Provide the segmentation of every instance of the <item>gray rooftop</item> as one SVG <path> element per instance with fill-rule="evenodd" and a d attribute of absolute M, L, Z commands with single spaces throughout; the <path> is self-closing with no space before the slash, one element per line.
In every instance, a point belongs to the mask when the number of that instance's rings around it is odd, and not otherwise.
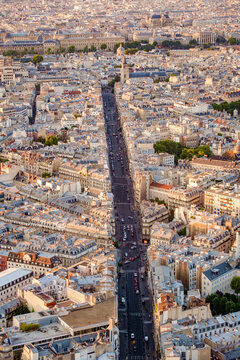
<path fill-rule="evenodd" d="M 24 276 L 28 275 L 32 273 L 32 271 L 20 268 L 10 268 L 6 270 L 1 272 L 0 275 L 0 287 L 1 287 L 8 284 L 13 281 L 18 279 Z"/>

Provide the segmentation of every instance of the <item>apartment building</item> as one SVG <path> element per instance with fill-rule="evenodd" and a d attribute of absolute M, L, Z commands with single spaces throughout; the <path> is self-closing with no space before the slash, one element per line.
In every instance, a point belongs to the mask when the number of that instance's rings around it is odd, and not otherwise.
<path fill-rule="evenodd" d="M 21 268 L 18 269 L 14 268 L 8 268 L 8 269 L 1 272 L 0 275 L 0 303 L 4 303 L 4 302 L 13 298 L 17 297 L 18 289 L 23 287 L 31 283 L 33 278 L 33 272 L 30 270 L 25 269 Z"/>
<path fill-rule="evenodd" d="M 216 185 L 209 188 L 204 191 L 204 206 L 206 210 L 212 213 L 221 214 L 226 214 L 236 216 L 240 216 L 240 190 L 237 185 L 231 187 L 225 188 L 224 185 Z"/>
<path fill-rule="evenodd" d="M 6 270 L 7 268 L 7 260 L 9 253 L 9 251 L 3 250 L 1 248 L 0 253 L 0 272 Z"/>
<path fill-rule="evenodd" d="M 150 236 L 150 244 L 153 245 L 169 245 L 175 242 L 178 236 L 177 233 L 176 229 L 171 229 L 168 224 L 157 222 L 152 226 Z"/>
<path fill-rule="evenodd" d="M 166 153 L 160 153 L 158 154 L 159 158 L 159 164 L 165 166 L 174 166 L 174 155 L 173 155 Z"/>
<path fill-rule="evenodd" d="M 215 293 L 216 291 L 220 291 L 224 293 L 228 292 L 231 290 L 230 285 L 231 279 L 232 281 L 233 276 L 238 275 L 239 277 L 240 271 L 240 270 L 238 266 L 236 267 L 228 261 L 226 261 L 222 263 L 207 270 L 202 272 L 202 283 L 201 290 L 202 296 L 206 297 L 208 295 Z"/>
<path fill-rule="evenodd" d="M 154 223 L 158 221 L 159 222 L 167 222 L 168 220 L 169 215 L 168 211 L 165 206 L 164 204 L 159 205 L 156 203 L 152 203 L 148 201 L 143 201 L 140 205 L 141 220 L 142 232 L 142 237 L 143 241 L 149 242 L 150 238 L 151 228 Z"/>
<path fill-rule="evenodd" d="M 95 171 L 84 171 L 84 170 L 81 165 L 76 165 L 64 164 L 59 167 L 59 177 L 64 179 L 68 179 L 74 181 L 80 181 L 81 185 L 84 187 L 96 188 L 97 189 L 110 192 L 111 190 L 111 182 L 108 171 L 102 171 L 101 173 L 100 169 L 99 169 Z"/>
<path fill-rule="evenodd" d="M 190 188 L 184 189 L 186 188 L 177 187 L 179 188 L 172 188 L 168 193 L 168 209 L 174 209 L 181 206 L 186 208 L 190 208 L 192 206 L 190 205 L 195 205 L 199 206 L 203 205 L 203 192 L 201 189 L 195 188 Z"/>
<path fill-rule="evenodd" d="M 190 163 L 191 167 L 196 169 L 198 170 L 202 169 L 203 170 L 209 170 L 214 171 L 212 170 L 221 171 L 231 171 L 231 170 L 235 171 L 239 171 L 240 169 L 240 164 L 235 163 L 235 161 L 218 160 L 210 159 L 198 158 L 194 158 Z"/>
<path fill-rule="evenodd" d="M 157 199 L 164 201 L 167 205 L 168 203 L 168 195 L 171 190 L 173 187 L 173 186 L 166 184 L 158 183 L 153 181 L 150 186 L 149 193 L 149 195 L 150 199 L 154 199 L 159 198 Z"/>
<path fill-rule="evenodd" d="M 32 271 L 35 277 L 38 277 L 45 274 L 47 270 L 51 270 L 56 267 L 60 265 L 61 263 L 60 259 L 55 255 L 54 254 L 44 253 L 38 252 L 40 253 L 28 252 L 19 252 L 15 251 L 17 252 L 10 252 L 8 258 L 7 263 L 7 267 L 10 268 L 16 268 L 27 269 Z"/>
<path fill-rule="evenodd" d="M 206 249 L 206 250 L 191 246 L 187 245 L 178 245 L 174 244 L 168 245 L 162 244 L 164 245 L 152 246 L 148 247 L 148 255 L 149 261 L 153 261 L 154 258 L 159 258 L 160 264 L 169 266 L 174 272 L 176 279 L 181 281 L 185 289 L 201 289 L 202 277 L 202 273 L 205 269 L 210 267 L 217 263 L 225 262 L 230 256 L 211 249 Z"/>
<path fill-rule="evenodd" d="M 210 249 L 214 249 L 214 250 L 223 252 L 228 253 L 231 248 L 232 244 L 232 238 L 230 232 L 225 229 L 217 229 L 216 227 L 212 227 L 206 234 L 198 234 L 194 236 L 193 241 L 193 245 L 198 247 L 202 249 L 206 248 Z"/>

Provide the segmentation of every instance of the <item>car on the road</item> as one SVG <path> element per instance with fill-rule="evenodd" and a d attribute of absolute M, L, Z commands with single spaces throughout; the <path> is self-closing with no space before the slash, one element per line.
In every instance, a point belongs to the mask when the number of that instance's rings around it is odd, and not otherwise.
<path fill-rule="evenodd" d="M 137 288 L 136 292 L 137 296 L 139 294 L 139 290 Z"/>
<path fill-rule="evenodd" d="M 135 334 L 133 333 L 131 333 L 131 339 L 134 339 L 135 338 Z"/>
<path fill-rule="evenodd" d="M 137 351 L 137 347 L 135 345 L 133 348 L 134 353 L 135 352 Z"/>
<path fill-rule="evenodd" d="M 134 276 L 135 277 L 139 276 L 138 275 L 135 271 Z"/>
<path fill-rule="evenodd" d="M 133 217 L 132 216 L 128 216 L 128 219 L 133 220 Z"/>
<path fill-rule="evenodd" d="M 123 296 L 121 299 L 122 304 L 125 304 L 125 298 Z"/>
<path fill-rule="evenodd" d="M 125 264 L 129 264 L 130 262 L 131 261 L 127 260 L 123 263 Z"/>
<path fill-rule="evenodd" d="M 147 335 L 146 337 L 145 335 L 144 340 L 147 342 L 149 340 Z"/>

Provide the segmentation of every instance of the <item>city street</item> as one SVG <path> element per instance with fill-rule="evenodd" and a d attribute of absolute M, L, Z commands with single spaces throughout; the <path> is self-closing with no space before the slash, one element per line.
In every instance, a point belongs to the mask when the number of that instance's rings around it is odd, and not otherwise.
<path fill-rule="evenodd" d="M 153 337 L 152 301 L 145 272 L 145 262 L 146 245 L 142 244 L 140 230 L 139 219 L 134 205 L 133 190 L 128 168 L 128 163 L 120 127 L 114 95 L 109 91 L 104 90 L 102 94 L 103 98 L 104 111 L 110 168 L 112 183 L 112 191 L 114 195 L 114 205 L 116 220 L 116 239 L 120 248 L 121 258 L 120 260 L 122 264 L 118 280 L 119 323 L 120 337 L 120 359 L 156 359 Z"/>

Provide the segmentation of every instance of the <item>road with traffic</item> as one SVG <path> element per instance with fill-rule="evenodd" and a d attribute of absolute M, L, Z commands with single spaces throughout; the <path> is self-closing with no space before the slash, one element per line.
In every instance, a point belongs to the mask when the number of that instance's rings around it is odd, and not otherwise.
<path fill-rule="evenodd" d="M 129 174 L 128 161 L 121 131 L 117 108 L 114 95 L 110 90 L 103 90 L 102 95 L 104 108 L 105 126 L 107 139 L 110 170 L 112 185 L 112 190 L 114 197 L 114 208 L 116 220 L 116 238 L 120 251 L 120 261 L 122 265 L 118 277 L 118 314 L 120 337 L 120 360 L 149 359 L 153 360 L 156 359 L 153 335 L 152 306 L 151 291 L 150 293 L 146 272 L 146 245 L 142 243 L 139 218 L 137 210 L 134 204 L 134 198 L 132 182 Z"/>

